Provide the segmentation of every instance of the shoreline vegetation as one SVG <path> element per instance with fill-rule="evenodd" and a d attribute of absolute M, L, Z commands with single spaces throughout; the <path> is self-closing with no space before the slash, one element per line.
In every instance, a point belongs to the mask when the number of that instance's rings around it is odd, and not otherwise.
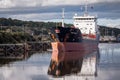
<path fill-rule="evenodd" d="M 0 18 L 0 44 L 11 44 L 24 43 L 26 41 L 30 42 L 39 41 L 49 41 L 51 40 L 49 36 L 49 28 L 57 26 L 61 26 L 61 22 L 42 22 L 28 21 L 24 21 L 15 19 L 7 18 Z M 100 34 L 102 36 L 109 35 L 109 36 L 114 34 L 115 38 L 116 37 L 120 34 L 120 29 L 114 28 L 103 26 L 99 26 Z M 71 24 L 65 24 L 65 26 L 74 26 Z"/>
<path fill-rule="evenodd" d="M 26 41 L 24 40 L 31 41 L 35 41 L 35 38 L 32 36 L 26 33 L 25 34 L 21 32 L 17 33 L 15 32 L 11 33 L 7 32 L 2 32 L 1 30 L 0 35 L 0 44 L 9 44 L 13 43 L 11 44 L 24 43 Z"/>

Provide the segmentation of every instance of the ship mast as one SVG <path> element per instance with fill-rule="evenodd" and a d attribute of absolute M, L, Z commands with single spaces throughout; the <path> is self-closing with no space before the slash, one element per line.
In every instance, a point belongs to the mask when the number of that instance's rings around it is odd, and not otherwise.
<path fill-rule="evenodd" d="M 85 5 L 85 11 L 84 16 L 87 16 L 88 14 L 88 7 L 87 0 L 86 0 Z"/>
<path fill-rule="evenodd" d="M 64 7 L 62 10 L 62 27 L 64 27 Z"/>

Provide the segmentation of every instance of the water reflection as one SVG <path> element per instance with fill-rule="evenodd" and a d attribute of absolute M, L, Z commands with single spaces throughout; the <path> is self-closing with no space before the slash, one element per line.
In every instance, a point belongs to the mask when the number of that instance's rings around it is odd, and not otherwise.
<path fill-rule="evenodd" d="M 96 77 L 96 80 L 119 80 L 120 76 L 120 43 L 104 43 L 99 45 L 100 55 L 100 60 L 98 68 L 98 77 Z"/>
<path fill-rule="evenodd" d="M 96 51 L 94 53 L 84 56 L 81 60 L 81 58 L 70 63 L 69 61 L 67 65 L 66 66 L 70 65 L 69 66 L 68 71 L 69 73 L 66 72 L 64 67 L 63 65 L 63 69 L 61 69 L 63 73 L 61 74 L 64 76 L 57 77 L 57 78 L 47 74 L 49 65 L 50 64 L 51 56 L 51 52 L 45 52 L 33 54 L 25 59 L 19 60 L 6 60 L 4 63 L 4 60 L 0 60 L 0 80 L 119 80 L 120 68 L 120 44 L 100 44 L 99 47 L 99 51 L 100 52 Z M 76 64 L 74 65 L 70 66 L 72 65 L 70 64 Z M 101 54 L 98 54 L 99 53 Z"/>
<path fill-rule="evenodd" d="M 44 53 L 45 54 L 41 53 L 34 53 L 34 54 L 26 58 L 27 59 L 23 58 L 23 59 L 19 61 L 17 60 L 13 60 L 11 63 L 10 59 L 5 61 L 6 62 L 5 64 L 7 65 L 5 65 L 1 63 L 0 63 L 2 66 L 0 68 L 0 80 L 49 80 L 46 71 L 47 73 L 47 68 L 48 68 L 47 64 L 49 64 L 50 59 L 50 55 L 52 54 Z"/>
<path fill-rule="evenodd" d="M 81 57 L 79 59 L 73 60 L 74 59 L 67 61 L 63 61 L 58 63 L 52 60 L 51 59 L 50 65 L 48 69 L 48 74 L 53 76 L 56 77 L 57 76 L 58 77 L 68 75 L 74 74 L 80 76 L 97 76 L 97 62 L 99 58 L 99 50 L 95 50 L 94 52 Z"/>
<path fill-rule="evenodd" d="M 27 53 L 23 53 L 25 54 L 21 56 L 22 55 L 15 57 L 11 57 L 13 56 L 7 57 L 9 56 L 2 56 L 4 57 L 0 56 L 0 68 L 2 66 L 11 64 L 13 62 L 25 60 L 29 58 L 30 58 L 30 56 L 34 53 L 30 52 L 29 53 L 28 55 L 28 51 Z"/>
<path fill-rule="evenodd" d="M 100 63 L 102 67 L 102 63 L 104 66 L 105 64 L 110 65 L 111 63 L 111 66 L 117 66 L 112 64 L 118 64 L 119 66 L 120 62 L 119 60 L 120 56 L 120 53 L 119 55 L 120 51 L 120 44 L 101 44 L 100 43 L 99 48 L 101 55 L 100 54 L 101 57 L 99 65 Z"/>

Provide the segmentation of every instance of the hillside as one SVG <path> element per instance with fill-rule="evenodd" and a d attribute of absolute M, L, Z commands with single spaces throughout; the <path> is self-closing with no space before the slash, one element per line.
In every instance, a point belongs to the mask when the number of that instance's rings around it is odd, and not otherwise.
<path fill-rule="evenodd" d="M 116 28 L 113 28 L 105 26 L 101 26 L 99 27 L 100 35 L 103 36 L 108 35 L 109 36 L 113 35 L 117 37 L 118 35 L 119 33 L 120 35 L 120 29 Z"/>
<path fill-rule="evenodd" d="M 59 26 L 60 26 L 61 23 L 57 22 L 59 23 L 51 22 L 38 22 L 28 21 L 24 21 L 15 19 L 7 18 L 9 19 L 5 18 L 0 18 L 0 44 L 7 43 L 21 43 L 25 41 L 25 40 L 30 41 L 44 41 L 48 40 L 46 41 L 50 40 L 50 38 L 48 32 L 50 27 Z M 99 26 L 100 35 L 102 36 L 109 35 L 109 36 L 114 35 L 117 37 L 118 34 L 120 34 L 120 29 L 114 28 L 103 26 Z M 64 24 L 67 26 L 72 26 L 72 24 Z"/>
<path fill-rule="evenodd" d="M 0 32 L 0 44 L 4 44 L 17 43 L 24 43 L 26 41 L 24 40 L 31 41 L 35 41 L 35 38 L 34 37 L 29 35 L 30 34 L 17 33 L 12 33 L 4 32 Z"/>
<path fill-rule="evenodd" d="M 59 25 L 60 27 L 61 23 L 62 22 L 56 22 L 58 23 L 54 22 L 39 22 L 35 21 L 37 22 L 33 21 L 24 21 L 15 19 L 7 18 L 0 18 L 0 26 L 22 26 L 35 27 L 42 27 L 40 28 L 44 27 L 48 28 L 49 27 Z M 71 24 L 64 24 L 67 26 L 71 26 Z"/>

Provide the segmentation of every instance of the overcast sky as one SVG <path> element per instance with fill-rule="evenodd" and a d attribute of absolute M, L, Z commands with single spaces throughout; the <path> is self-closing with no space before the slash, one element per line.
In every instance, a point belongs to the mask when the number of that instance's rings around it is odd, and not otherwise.
<path fill-rule="evenodd" d="M 72 18 L 75 13 L 79 13 L 77 14 L 82 15 L 84 11 L 84 6 L 83 6 L 86 2 L 86 0 L 0 0 L 0 17 L 13 18 L 23 20 L 41 21 L 58 21 L 58 19 L 61 19 L 61 14 L 62 8 L 65 8 L 65 18 L 67 23 L 72 23 Z M 97 15 L 98 17 L 98 24 L 101 25 L 112 25 L 117 26 L 115 25 L 120 25 L 120 0 L 87 0 L 89 14 L 93 15 Z M 94 8 L 91 8 L 92 7 Z"/>

